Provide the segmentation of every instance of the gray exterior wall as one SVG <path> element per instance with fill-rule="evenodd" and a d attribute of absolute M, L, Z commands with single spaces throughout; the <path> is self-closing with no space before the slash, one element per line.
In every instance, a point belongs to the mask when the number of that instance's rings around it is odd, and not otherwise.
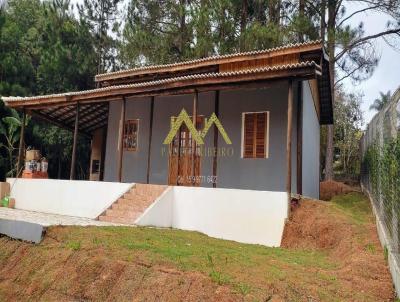
<path fill-rule="evenodd" d="M 286 83 L 277 85 L 272 88 L 252 90 L 234 90 L 221 92 L 220 103 L 220 120 L 231 139 L 234 150 L 234 156 L 230 157 L 218 157 L 218 187 L 227 188 L 233 188 L 250 189 L 274 191 L 286 191 L 286 173 L 287 169 L 286 160 L 287 99 L 288 93 L 288 86 Z M 269 157 L 266 159 L 243 159 L 241 156 L 242 112 L 255 112 L 258 111 L 270 111 L 269 132 Z M 292 162 L 293 171 L 295 172 L 296 162 L 296 109 L 293 114 Z M 292 173 L 292 189 L 296 191 L 296 173 Z M 223 146 L 224 142 L 219 136 L 219 146 Z M 294 105 L 294 109 L 298 106 Z M 296 94 L 294 99 L 297 99 Z"/>
<path fill-rule="evenodd" d="M 318 119 L 309 84 L 306 80 L 303 84 L 303 140 L 302 163 L 303 168 L 302 171 L 302 183 L 303 195 L 315 198 L 319 198 L 319 181 L 320 151 L 320 127 Z"/>
<path fill-rule="evenodd" d="M 269 88 L 261 89 L 221 91 L 220 95 L 219 118 L 224 128 L 232 141 L 232 145 L 226 145 L 223 139 L 219 134 L 218 147 L 233 147 L 233 156 L 218 157 L 217 166 L 217 187 L 264 190 L 273 191 L 286 191 L 286 139 L 287 117 L 287 103 L 288 87 L 287 83 L 280 83 Z M 150 183 L 159 184 L 166 184 L 168 180 L 168 154 L 161 151 L 169 148 L 162 144 L 170 129 L 170 116 L 177 116 L 184 107 L 190 116 L 192 109 L 193 95 L 155 97 L 150 172 Z M 150 98 L 127 99 L 126 114 L 126 119 L 139 118 L 139 143 L 137 152 L 124 151 L 123 162 L 123 182 L 146 182 L 148 142 L 149 138 Z M 270 120 L 269 125 L 269 157 L 265 159 L 241 159 L 242 112 L 269 111 Z M 110 108 L 106 151 L 104 181 L 117 181 L 118 151 L 118 130 L 121 106 L 121 102 L 110 102 Z M 308 153 L 319 153 L 319 144 L 318 151 L 308 149 L 316 148 L 315 138 L 310 138 L 312 134 L 306 131 L 308 123 L 308 119 L 317 120 L 315 113 L 305 106 L 303 117 L 305 121 L 304 137 L 313 140 L 313 144 L 303 143 L 303 166 L 307 167 Z M 292 150 L 292 192 L 296 192 L 296 146 L 297 90 L 295 87 L 294 93 Z M 207 119 L 214 111 L 215 92 L 199 93 L 199 102 L 198 115 L 204 115 Z M 212 156 L 203 156 L 201 164 L 201 175 L 212 176 Z M 212 127 L 205 138 L 205 147 L 213 147 L 213 132 Z M 303 169 L 303 184 L 313 188 L 315 180 L 310 180 L 311 184 L 307 183 L 307 169 Z M 306 94 L 307 89 L 304 89 L 304 102 L 313 104 L 310 93 Z M 319 126 L 318 121 L 313 126 L 318 133 L 319 143 Z M 212 183 L 204 182 L 202 186 L 211 187 Z"/>

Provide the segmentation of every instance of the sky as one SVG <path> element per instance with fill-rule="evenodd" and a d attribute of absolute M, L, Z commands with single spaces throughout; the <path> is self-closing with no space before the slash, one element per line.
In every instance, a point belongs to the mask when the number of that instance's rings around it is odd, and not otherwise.
<path fill-rule="evenodd" d="M 376 113 L 376 111 L 370 111 L 369 107 L 375 99 L 379 97 L 379 92 L 381 91 L 386 93 L 389 89 L 393 94 L 400 86 L 400 52 L 387 45 L 385 41 L 381 38 L 376 40 L 376 46 L 381 55 L 380 61 L 371 78 L 356 86 L 349 80 L 344 82 L 347 91 L 352 92 L 358 91 L 363 93 L 364 95 L 362 106 L 365 122 L 368 123 Z M 368 35 L 376 33 L 384 29 L 389 18 L 386 14 L 380 13 L 361 13 L 351 18 L 351 22 L 350 25 L 357 26 L 360 21 L 364 23 L 365 34 Z M 347 14 L 350 14 L 355 11 L 360 9 L 360 4 L 352 4 L 347 7 Z"/>

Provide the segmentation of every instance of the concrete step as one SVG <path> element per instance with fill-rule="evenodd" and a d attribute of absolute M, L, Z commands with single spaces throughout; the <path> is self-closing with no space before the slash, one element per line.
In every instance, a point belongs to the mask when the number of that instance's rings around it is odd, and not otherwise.
<path fill-rule="evenodd" d="M 120 203 L 116 202 L 118 203 L 114 203 L 111 208 L 116 210 L 127 211 L 137 211 L 135 212 L 142 211 L 143 211 L 147 208 L 141 204 L 135 203 Z"/>
<path fill-rule="evenodd" d="M 129 224 L 133 224 L 137 217 L 133 218 L 126 218 L 118 217 L 114 217 L 102 215 L 100 217 L 99 215 L 99 220 L 102 221 L 114 223 Z"/>
<path fill-rule="evenodd" d="M 125 193 L 122 198 L 126 199 L 135 200 L 140 200 L 147 201 L 153 198 L 153 196 L 146 195 L 142 195 L 135 193 Z"/>
<path fill-rule="evenodd" d="M 108 209 L 105 214 L 106 216 L 124 218 L 134 218 L 140 216 L 143 211 L 129 211 L 112 209 Z"/>
<path fill-rule="evenodd" d="M 133 200 L 121 198 L 115 203 L 122 205 L 137 207 L 135 206 L 144 207 L 150 206 L 149 205 L 153 202 L 151 201 L 137 200 Z"/>
<path fill-rule="evenodd" d="M 161 185 L 143 184 L 136 184 L 134 189 L 137 194 L 144 195 L 159 196 L 167 187 L 168 186 Z"/>
<path fill-rule="evenodd" d="M 134 222 L 154 201 L 157 197 L 158 198 L 163 192 L 168 187 L 161 185 L 136 184 L 134 188 L 131 189 L 115 202 L 111 206 L 105 213 L 97 218 L 102 221 L 125 224 L 134 224 Z"/>

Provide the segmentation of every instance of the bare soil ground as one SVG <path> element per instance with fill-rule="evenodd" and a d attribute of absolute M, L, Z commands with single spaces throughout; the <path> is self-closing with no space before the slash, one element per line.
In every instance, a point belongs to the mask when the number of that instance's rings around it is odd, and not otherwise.
<path fill-rule="evenodd" d="M 328 181 L 324 181 L 320 183 L 320 199 L 322 200 L 329 201 L 335 196 L 342 194 L 351 193 L 349 192 L 359 191 L 359 190 L 355 188 L 341 182 L 337 182 L 332 180 Z"/>
<path fill-rule="evenodd" d="M 286 225 L 282 244 L 282 248 L 295 249 L 305 249 L 325 251 L 330 259 L 338 264 L 335 273 L 335 278 L 341 282 L 340 292 L 352 292 L 352 295 L 348 297 L 350 301 L 365 301 L 365 296 L 374 298 L 378 301 L 390 301 L 394 299 L 391 278 L 386 262 L 383 257 L 384 253 L 380 245 L 371 213 L 368 204 L 360 204 L 357 200 L 364 197 L 359 193 L 350 193 L 332 200 L 336 203 L 322 203 L 318 201 L 308 200 L 301 202 L 299 208 L 293 211 L 290 221 Z"/>
<path fill-rule="evenodd" d="M 210 238 L 199 233 L 165 229 L 110 227 L 54 227 L 49 229 L 43 242 L 37 246 L 4 237 L 0 238 L 0 301 L 220 301 L 394 301 L 393 288 L 382 250 L 379 244 L 368 202 L 359 192 L 336 197 L 330 202 L 305 200 L 294 210 L 285 230 L 282 248 L 269 248 Z"/>

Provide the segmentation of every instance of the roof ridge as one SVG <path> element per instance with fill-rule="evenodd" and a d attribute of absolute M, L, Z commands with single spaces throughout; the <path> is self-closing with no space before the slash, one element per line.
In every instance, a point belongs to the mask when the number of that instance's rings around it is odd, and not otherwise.
<path fill-rule="evenodd" d="M 95 79 L 107 76 L 122 74 L 137 71 L 142 71 L 155 69 L 163 67 L 172 67 L 182 65 L 186 65 L 198 62 L 204 62 L 216 59 L 228 58 L 240 56 L 245 55 L 252 55 L 271 52 L 279 50 L 287 49 L 297 47 L 308 45 L 321 44 L 322 40 L 313 40 L 313 41 L 294 43 L 288 44 L 266 49 L 243 52 L 232 53 L 223 55 L 217 55 L 201 58 L 172 63 L 152 65 L 148 65 L 131 68 L 122 70 L 105 73 L 95 75 Z"/>

